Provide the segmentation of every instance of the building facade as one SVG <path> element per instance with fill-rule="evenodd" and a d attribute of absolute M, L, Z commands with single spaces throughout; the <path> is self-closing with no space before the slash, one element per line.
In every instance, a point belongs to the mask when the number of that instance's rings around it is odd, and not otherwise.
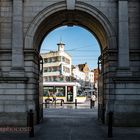
<path fill-rule="evenodd" d="M 97 89 L 98 88 L 98 84 L 99 74 L 99 69 L 97 68 L 93 70 L 94 76 L 94 88 Z"/>
<path fill-rule="evenodd" d="M 121 126 L 140 126 L 140 1 L 138 0 L 0 0 L 0 14 L 1 12 L 0 21 L 0 58 L 0 125 L 2 126 L 27 125 L 27 110 L 33 109 L 35 121 L 40 117 L 42 104 L 40 97 L 40 92 L 41 88 L 40 83 L 40 45 L 45 36 L 49 34 L 52 30 L 64 25 L 71 26 L 75 25 L 83 27 L 95 35 L 100 45 L 101 55 L 99 59 L 99 63 L 102 68 L 99 77 L 99 116 L 99 120 L 105 119 L 107 123 L 107 115 L 111 110 L 114 114 L 113 118 L 114 120 L 114 125 Z"/>
<path fill-rule="evenodd" d="M 93 89 L 94 81 L 94 74 L 89 68 L 87 64 L 88 63 L 83 63 L 85 64 L 79 64 L 74 67 L 73 67 L 72 71 L 72 75 L 74 78 L 75 79 L 80 83 L 83 88 Z"/>
<path fill-rule="evenodd" d="M 72 59 L 70 55 L 64 51 L 64 47 L 66 45 L 61 42 L 56 45 L 58 45 L 58 49 L 57 51 L 53 51 L 46 53 L 42 53 L 41 55 L 43 59 L 43 81 L 45 82 L 64 81 L 70 81 L 71 75 L 71 67 Z"/>
<path fill-rule="evenodd" d="M 84 85 L 85 77 L 85 73 L 79 70 L 79 69 L 78 65 L 74 66 L 72 68 L 72 75 L 73 79 L 79 81 L 81 84 L 82 82 L 83 87 Z"/>

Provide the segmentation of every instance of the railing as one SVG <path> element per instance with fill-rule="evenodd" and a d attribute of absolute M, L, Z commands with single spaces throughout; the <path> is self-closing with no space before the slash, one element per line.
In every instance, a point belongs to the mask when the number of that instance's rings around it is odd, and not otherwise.
<path fill-rule="evenodd" d="M 78 103 L 77 99 L 76 98 L 74 102 L 64 102 L 64 100 L 62 99 L 58 99 L 54 101 L 52 100 L 47 99 L 49 100 L 46 100 L 43 104 L 45 108 L 51 108 L 51 107 L 55 108 L 59 107 L 57 108 L 64 106 L 62 107 L 66 107 L 66 105 L 69 105 L 70 108 L 70 103 L 73 108 L 74 106 L 76 110 L 79 106 L 79 108 L 81 107 L 85 108 L 83 107 L 87 108 L 90 108 L 91 109 L 95 107 L 95 101 L 91 100 L 90 99 L 88 104 L 87 105 L 86 103 L 84 107 L 84 103 Z"/>
<path fill-rule="evenodd" d="M 48 106 L 46 105 L 54 103 L 55 105 L 58 104 L 57 101 L 61 101 L 59 102 L 61 107 L 64 103 L 64 100 L 63 99 L 51 100 L 48 99 L 44 102 L 46 103 L 42 103 L 45 104 L 46 109 Z"/>

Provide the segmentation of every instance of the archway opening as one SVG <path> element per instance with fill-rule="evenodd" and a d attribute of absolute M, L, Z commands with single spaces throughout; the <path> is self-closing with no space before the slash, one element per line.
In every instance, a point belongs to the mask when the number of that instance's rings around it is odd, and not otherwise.
<path fill-rule="evenodd" d="M 101 65 L 101 76 L 99 80 L 100 81 L 98 94 L 99 102 L 99 111 L 98 113 L 101 119 L 104 118 L 105 112 L 103 109 L 105 108 L 105 105 L 108 101 L 108 99 L 105 99 L 105 91 L 104 89 L 105 85 L 104 83 L 109 80 L 109 67 L 110 67 L 108 59 L 108 54 L 107 50 L 115 47 L 115 44 L 112 44 L 112 42 L 116 38 L 114 38 L 112 33 L 108 27 L 110 25 L 106 25 L 104 21 L 100 16 L 96 15 L 91 15 L 92 13 L 85 12 L 78 10 L 61 10 L 63 11 L 56 12 L 52 14 L 47 17 L 41 17 L 45 19 L 40 22 L 39 20 L 35 21 L 34 25 L 29 31 L 25 40 L 25 48 L 30 47 L 27 45 L 31 44 L 32 45 L 34 50 L 39 54 L 40 54 L 41 45 L 44 39 L 50 32 L 59 27 L 64 26 L 73 26 L 73 25 L 77 26 L 82 27 L 94 35 L 98 42 L 100 47 L 101 55 L 98 61 L 98 69 Z M 38 116 L 40 111 L 39 107 L 40 101 L 38 100 L 36 105 Z M 36 57 L 37 61 L 40 62 L 40 61 L 39 57 Z M 39 63 L 34 67 L 38 67 L 38 71 L 39 69 Z M 40 88 L 38 88 L 38 92 L 40 92 Z M 107 94 L 109 94 L 108 92 L 110 91 L 106 90 Z M 37 84 L 38 82 L 39 78 L 38 80 L 37 78 Z"/>
<path fill-rule="evenodd" d="M 99 69 L 97 64 L 100 53 L 100 48 L 98 43 L 95 37 L 90 32 L 83 28 L 78 26 L 63 26 L 58 28 L 57 28 L 48 34 L 42 43 L 40 52 L 43 59 L 43 84 L 44 94 L 43 99 L 44 107 L 55 108 L 75 108 L 75 103 L 77 102 L 76 108 L 93 108 L 93 103 L 96 98 L 96 111 L 98 105 L 97 101 L 98 95 L 98 69 Z M 72 87 L 71 95 L 69 95 L 68 88 Z M 64 102 L 63 107 L 61 103 L 62 99 Z M 53 101 L 54 97 L 56 102 Z"/>

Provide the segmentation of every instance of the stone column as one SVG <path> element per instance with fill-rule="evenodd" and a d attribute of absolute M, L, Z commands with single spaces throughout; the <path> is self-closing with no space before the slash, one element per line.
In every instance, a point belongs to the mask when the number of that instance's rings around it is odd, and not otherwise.
<path fill-rule="evenodd" d="M 130 75 L 129 68 L 129 38 L 128 21 L 128 0 L 118 0 L 118 15 L 119 21 L 118 25 L 119 23 L 118 30 L 119 30 L 118 33 L 118 45 L 119 49 L 118 60 L 118 68 L 119 66 L 118 74 L 121 75 L 125 74 Z M 124 70 L 125 72 L 122 71 Z"/>
<path fill-rule="evenodd" d="M 23 71 L 24 67 L 24 63 L 23 48 L 23 0 L 13 0 L 13 11 L 12 28 L 12 72 L 17 71 Z"/>

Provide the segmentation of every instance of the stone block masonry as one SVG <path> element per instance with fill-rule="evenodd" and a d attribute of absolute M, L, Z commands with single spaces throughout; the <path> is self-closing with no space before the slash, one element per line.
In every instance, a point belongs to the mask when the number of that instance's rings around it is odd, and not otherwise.
<path fill-rule="evenodd" d="M 26 117 L 28 109 L 33 109 L 35 116 L 35 124 L 41 119 L 41 93 L 40 83 L 41 76 L 39 68 L 40 56 L 39 54 L 41 41 L 51 30 L 64 25 L 75 25 L 84 27 L 87 29 L 97 37 L 101 48 L 100 64 L 102 68 L 100 76 L 99 91 L 99 103 L 101 110 L 105 108 L 105 121 L 107 118 L 106 114 L 110 111 L 114 112 L 115 125 L 120 126 L 140 126 L 140 109 L 139 111 L 140 105 L 140 68 L 139 70 L 140 62 L 139 54 L 140 50 L 139 43 L 140 45 L 140 13 L 139 15 L 140 4 L 140 0 L 127 1 L 129 0 L 12 0 L 1 0 L 0 3 L 0 125 L 6 126 L 8 125 L 17 126 L 26 125 Z M 103 116 L 98 115 L 102 118 Z"/>

